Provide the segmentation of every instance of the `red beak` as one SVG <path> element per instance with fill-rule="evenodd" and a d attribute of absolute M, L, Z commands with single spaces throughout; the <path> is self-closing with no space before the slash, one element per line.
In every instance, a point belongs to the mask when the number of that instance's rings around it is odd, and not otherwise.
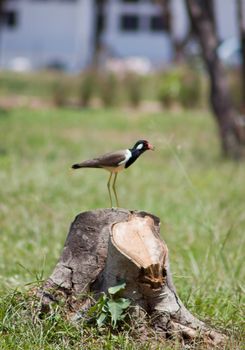
<path fill-rule="evenodd" d="M 150 150 L 154 150 L 156 148 L 154 146 L 149 143 L 148 144 L 148 149 Z"/>

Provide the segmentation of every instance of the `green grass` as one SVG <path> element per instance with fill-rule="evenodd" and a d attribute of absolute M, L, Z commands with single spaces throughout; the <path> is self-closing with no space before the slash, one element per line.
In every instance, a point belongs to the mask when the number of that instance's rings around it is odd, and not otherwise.
<path fill-rule="evenodd" d="M 22 105 L 27 106 L 43 102 L 60 106 L 78 106 L 87 102 L 87 105 L 94 105 L 99 103 L 108 107 L 117 105 L 130 106 L 137 106 L 143 101 L 150 101 L 160 105 L 179 106 L 193 108 L 199 106 L 201 109 L 207 105 L 207 83 L 205 75 L 194 67 L 182 66 L 184 67 L 175 68 L 169 72 L 160 72 L 142 77 L 132 74 L 125 75 L 124 77 L 100 72 L 94 70 L 77 75 L 71 75 L 56 71 L 44 71 L 24 73 L 20 73 L 8 71 L 0 71 L 0 95 L 10 103 L 14 101 Z"/>
<path fill-rule="evenodd" d="M 32 73 L 26 74 L 7 71 L 0 71 L 0 91 L 1 95 L 9 95 L 9 94 L 13 95 L 35 96 L 48 97 L 52 92 L 53 86 L 58 79 L 59 79 L 59 75 L 56 73 L 46 72 L 36 73 Z"/>
<path fill-rule="evenodd" d="M 156 146 L 156 151 L 144 154 L 135 165 L 118 176 L 118 190 L 121 207 L 149 211 L 160 217 L 162 222 L 161 233 L 169 247 L 172 272 L 179 295 L 191 311 L 214 326 L 225 330 L 242 346 L 243 314 L 244 304 L 242 284 L 244 280 L 245 182 L 245 164 L 225 161 L 220 158 L 215 126 L 209 114 L 202 112 L 167 112 L 160 114 L 148 114 L 115 110 L 89 110 L 77 111 L 65 109 L 35 111 L 22 109 L 6 111 L 0 111 L 0 291 L 0 349 L 150 349 L 151 342 L 141 343 L 133 340 L 127 331 L 115 336 L 106 331 L 101 335 L 98 331 L 70 323 L 61 309 L 41 320 L 35 317 L 35 309 L 27 292 L 30 287 L 26 285 L 48 277 L 55 265 L 61 251 L 71 222 L 78 213 L 87 210 L 110 206 L 106 185 L 108 174 L 103 171 L 90 169 L 74 172 L 70 170 L 70 164 L 104 152 L 133 145 L 136 140 L 146 138 Z M 178 349 L 168 344 L 163 349 Z"/>

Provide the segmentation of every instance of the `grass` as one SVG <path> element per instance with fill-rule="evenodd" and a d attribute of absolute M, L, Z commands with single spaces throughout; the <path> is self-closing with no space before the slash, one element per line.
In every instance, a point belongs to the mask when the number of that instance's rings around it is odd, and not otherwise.
<path fill-rule="evenodd" d="M 180 106 L 192 108 L 197 107 L 204 108 L 207 102 L 207 83 L 205 75 L 194 67 L 183 66 L 175 69 L 169 72 L 160 71 L 143 77 L 136 74 L 125 74 L 122 76 L 106 72 L 99 72 L 95 70 L 86 71 L 79 75 L 70 75 L 57 71 L 44 71 L 24 73 L 20 73 L 8 71 L 0 71 L 0 95 L 4 97 L 10 103 L 14 100 L 22 105 L 33 105 L 43 101 L 47 104 L 54 104 L 57 106 L 94 106 L 99 104 L 108 107 L 117 105 L 138 107 L 144 101 L 153 102 L 157 105 L 167 106 L 175 107 Z M 233 81 L 234 89 L 236 80 Z"/>
<path fill-rule="evenodd" d="M 0 89 L 1 95 L 5 95 L 7 96 L 10 94 L 30 96 L 40 96 L 43 98 L 48 97 L 52 92 L 53 86 L 58 80 L 60 75 L 56 73 L 45 72 L 25 74 L 8 71 L 1 71 L 0 74 L 1 79 L 0 82 Z"/>
<path fill-rule="evenodd" d="M 215 125 L 207 112 L 168 112 L 156 114 L 110 109 L 76 111 L 67 109 L 45 110 L 12 109 L 7 111 L 0 110 L 0 286 L 0 349 L 151 349 L 152 341 L 141 343 L 134 340 L 127 330 L 117 335 L 104 331 L 101 335 L 97 329 L 88 329 L 80 324 L 73 324 L 67 320 L 61 307 L 41 321 L 35 317 L 35 307 L 28 293 L 29 285 L 48 277 L 56 263 L 63 246 L 70 223 L 79 212 L 109 206 L 106 183 L 108 175 L 105 171 L 89 170 L 71 172 L 70 164 L 104 152 L 133 145 L 136 140 L 146 138 L 156 146 L 156 152 L 143 155 L 134 166 L 118 176 L 118 190 L 121 207 L 145 210 L 160 216 L 162 223 L 162 235 L 168 245 L 173 276 L 179 295 L 191 311 L 214 326 L 226 330 L 234 341 L 242 346 L 244 319 L 243 311 L 244 303 L 242 282 L 244 281 L 245 180 L 245 164 L 220 160 Z M 155 348 L 170 350 L 179 348 L 169 344 L 155 344 Z"/>

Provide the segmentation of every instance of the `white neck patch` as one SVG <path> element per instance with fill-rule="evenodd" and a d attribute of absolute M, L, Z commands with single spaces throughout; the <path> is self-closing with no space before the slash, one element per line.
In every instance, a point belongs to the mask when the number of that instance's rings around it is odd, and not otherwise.
<path fill-rule="evenodd" d="M 118 164 L 119 165 L 125 164 L 132 156 L 132 154 L 130 150 L 128 148 L 125 153 L 125 159 Z"/>
<path fill-rule="evenodd" d="M 140 144 L 136 147 L 137 150 L 141 150 L 143 148 L 143 144 L 142 143 Z"/>

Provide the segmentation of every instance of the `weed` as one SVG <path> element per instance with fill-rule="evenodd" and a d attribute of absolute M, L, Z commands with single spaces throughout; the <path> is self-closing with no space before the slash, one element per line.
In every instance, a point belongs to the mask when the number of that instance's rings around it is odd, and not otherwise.
<path fill-rule="evenodd" d="M 96 304 L 89 309 L 88 315 L 92 317 L 96 322 L 96 323 L 99 328 L 103 325 L 110 324 L 114 330 L 120 323 L 125 318 L 127 310 L 130 305 L 130 300 L 120 297 L 119 296 L 120 292 L 125 289 L 126 283 L 122 282 L 116 286 L 108 288 L 108 296 L 103 292 Z"/>

